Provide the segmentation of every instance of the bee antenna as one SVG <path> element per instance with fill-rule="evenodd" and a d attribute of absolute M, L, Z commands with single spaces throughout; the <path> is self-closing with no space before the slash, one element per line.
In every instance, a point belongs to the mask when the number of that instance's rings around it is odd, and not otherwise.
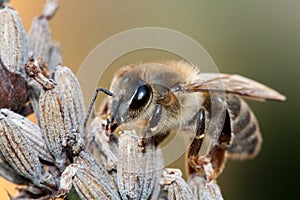
<path fill-rule="evenodd" d="M 84 122 L 84 128 L 86 127 L 87 123 L 88 120 L 94 104 L 99 92 L 102 92 L 110 96 L 113 96 L 113 93 L 106 89 L 102 88 L 97 88 L 95 92 L 93 97 L 89 106 L 89 108 L 85 117 Z"/>

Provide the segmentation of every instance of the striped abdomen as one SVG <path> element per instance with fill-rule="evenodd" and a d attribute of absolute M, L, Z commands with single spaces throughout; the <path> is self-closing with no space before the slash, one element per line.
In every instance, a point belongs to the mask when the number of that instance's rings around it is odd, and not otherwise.
<path fill-rule="evenodd" d="M 254 114 L 244 100 L 236 96 L 232 95 L 227 95 L 227 104 L 230 117 L 231 127 L 232 132 L 234 137 L 232 144 L 228 149 L 228 157 L 235 159 L 244 159 L 251 158 L 255 157 L 258 153 L 260 149 L 262 141 L 261 135 L 258 123 L 256 118 Z"/>

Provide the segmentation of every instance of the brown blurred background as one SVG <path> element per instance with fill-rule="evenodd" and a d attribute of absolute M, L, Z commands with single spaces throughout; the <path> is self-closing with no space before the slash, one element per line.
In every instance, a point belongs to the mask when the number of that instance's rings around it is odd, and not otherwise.
<path fill-rule="evenodd" d="M 96 45 L 114 34 L 133 28 L 149 26 L 170 28 L 181 32 L 193 38 L 203 45 L 215 62 L 221 72 L 245 75 L 275 88 L 287 96 L 288 100 L 284 103 L 272 102 L 263 103 L 249 102 L 259 120 L 264 140 L 262 150 L 258 157 L 253 160 L 241 162 L 237 161 L 229 161 L 225 170 L 218 180 L 220 186 L 225 199 L 235 200 L 242 199 L 297 199 L 299 185 L 299 147 L 300 133 L 296 123 L 299 119 L 300 105 L 296 103 L 300 100 L 299 90 L 300 66 L 300 1 L 261 0 L 245 1 L 224 1 L 214 2 L 194 0 L 190 1 L 177 1 L 173 0 L 155 1 L 136 0 L 128 1 L 104 1 L 100 0 L 80 1 L 65 0 L 61 2 L 59 11 L 51 23 L 53 38 L 62 43 L 64 64 L 72 68 L 75 73 L 87 55 Z M 29 30 L 32 18 L 41 13 L 45 1 L 39 0 L 11 0 L 12 6 L 19 11 L 27 30 Z M 118 66 L 145 61 L 173 58 L 172 56 L 163 52 L 149 52 L 128 55 L 112 64 Z M 12 191 L 12 186 L 1 180 L 0 185 L 0 199 L 8 199 L 5 190 Z M 182 167 L 182 160 L 171 165 L 175 167 Z M 105 80 L 101 85 L 108 88 L 109 82 Z"/>

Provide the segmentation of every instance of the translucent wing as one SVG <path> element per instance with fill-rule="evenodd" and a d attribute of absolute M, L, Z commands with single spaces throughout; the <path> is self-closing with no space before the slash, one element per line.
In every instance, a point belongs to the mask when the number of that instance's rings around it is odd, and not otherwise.
<path fill-rule="evenodd" d="M 235 94 L 241 96 L 246 97 L 257 100 L 274 100 L 283 101 L 287 98 L 278 92 L 262 84 L 250 79 L 244 77 L 239 75 L 222 74 L 212 73 L 200 73 L 198 78 L 187 82 L 179 86 L 182 91 L 193 92 L 223 92 Z"/>
<path fill-rule="evenodd" d="M 205 92 L 209 93 L 210 102 L 208 105 L 212 116 L 210 122 L 210 126 L 204 139 L 200 150 L 198 155 L 206 156 L 218 140 L 223 123 L 222 119 L 226 118 L 225 117 L 225 110 L 229 108 L 226 105 L 228 102 L 225 94 L 230 94 L 262 101 L 265 100 L 271 100 L 284 101 L 286 97 L 274 90 L 262 84 L 250 79 L 244 77 L 239 75 L 220 74 L 212 73 L 202 73 L 197 76 L 189 80 L 184 83 L 175 86 L 173 91 L 179 90 L 183 92 Z M 250 151 L 249 155 L 256 155 L 257 151 L 253 151 L 253 154 Z M 241 152 L 234 156 L 242 157 L 242 152 Z M 232 149 L 232 153 L 236 153 L 236 149 Z"/>

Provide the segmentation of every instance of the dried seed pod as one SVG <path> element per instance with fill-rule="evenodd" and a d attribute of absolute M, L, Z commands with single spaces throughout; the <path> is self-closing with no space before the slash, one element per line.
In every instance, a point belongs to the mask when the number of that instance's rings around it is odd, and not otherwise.
<path fill-rule="evenodd" d="M 156 153 L 156 149 L 153 143 L 145 143 L 145 139 L 137 137 L 137 136 L 135 131 L 124 131 L 124 133 L 120 135 L 119 140 L 119 161 L 117 167 L 117 180 L 119 191 L 123 199 L 148 199 L 153 192 L 154 186 L 157 182 Z"/>
<path fill-rule="evenodd" d="M 49 20 L 44 17 L 38 17 L 33 20 L 33 22 L 28 38 L 30 49 L 32 52 L 34 58 L 45 60 L 43 61 L 48 62 L 49 58 L 49 53 L 52 45 L 51 36 L 51 32 L 48 21 Z"/>
<path fill-rule="evenodd" d="M 17 112 L 21 111 L 22 107 L 25 103 L 27 100 L 28 93 L 27 92 L 27 87 L 26 82 L 23 76 L 17 73 L 14 73 L 8 70 L 7 68 L 1 60 L 1 56 L 0 58 L 0 108 L 10 108 L 15 111 Z M 2 40 L 1 37 L 0 40 Z"/>
<path fill-rule="evenodd" d="M 120 199 L 116 186 L 109 174 L 105 170 L 104 166 L 96 161 L 92 154 L 88 153 L 89 152 L 82 151 L 79 155 L 75 160 L 75 164 L 78 166 L 76 174 L 73 179 L 73 185 L 79 195 L 82 199 Z"/>
<path fill-rule="evenodd" d="M 42 131 L 43 137 L 50 153 L 52 154 L 55 159 L 55 161 L 60 169 L 64 169 L 64 164 L 66 160 L 66 153 L 64 148 L 62 144 L 63 140 L 65 140 L 67 132 L 65 122 L 66 117 L 63 111 L 61 100 L 59 97 L 60 96 L 56 89 L 51 90 L 42 91 L 39 102 L 39 113 L 40 111 L 39 119 L 39 123 Z"/>
<path fill-rule="evenodd" d="M 163 175 L 161 180 L 161 184 L 164 190 L 168 191 L 168 199 L 171 200 L 176 200 L 195 199 L 191 190 L 185 181 L 181 178 L 182 174 L 182 172 L 178 169 L 167 168 L 163 171 Z"/>
<path fill-rule="evenodd" d="M 49 72 L 51 73 L 54 72 L 56 66 L 57 66 L 63 63 L 62 55 L 61 54 L 61 47 L 59 43 L 60 42 L 52 42 L 52 46 L 51 46 L 49 58 L 48 63 Z"/>
<path fill-rule="evenodd" d="M 41 165 L 35 150 L 31 146 L 23 135 L 19 127 L 6 117 L 2 114 L 0 114 L 0 151 L 5 159 L 15 170 L 19 174 L 30 180 L 37 185 L 40 185 L 41 178 L 42 176 Z"/>
<path fill-rule="evenodd" d="M 65 113 L 65 117 L 66 127 L 69 132 L 73 129 L 78 130 L 80 134 L 83 134 L 84 127 L 83 126 L 85 114 L 85 107 L 84 103 L 83 96 L 79 83 L 77 79 L 70 69 L 64 66 L 57 66 L 55 70 L 53 75 L 54 80 L 57 85 L 57 89 L 59 96 L 61 100 L 62 108 L 62 112 Z"/>
<path fill-rule="evenodd" d="M 22 133 L 22 135 L 26 137 L 28 144 L 32 146 L 32 147 L 36 152 L 39 158 L 45 161 L 50 162 L 54 162 L 53 158 L 49 152 L 47 148 L 43 139 L 41 131 L 39 127 L 26 118 L 7 109 L 2 109 L 1 108 L 0 113 L 4 115 L 20 129 Z"/>
<path fill-rule="evenodd" d="M 12 183 L 20 185 L 26 185 L 30 182 L 28 180 L 21 176 L 6 162 L 0 152 L 0 176 Z"/>
<path fill-rule="evenodd" d="M 24 65 L 28 58 L 28 43 L 26 33 L 21 20 L 18 14 L 18 12 L 8 7 L 0 8 L 0 57 L 5 65 L 8 69 L 10 71 L 14 73 L 19 73 L 24 74 Z"/>
<path fill-rule="evenodd" d="M 219 187 L 215 181 L 213 180 L 208 182 L 204 177 L 197 174 L 193 174 L 189 176 L 188 180 L 188 184 L 192 191 L 196 199 L 201 200 L 208 200 L 206 199 L 215 200 L 223 200 L 223 198 Z"/>

